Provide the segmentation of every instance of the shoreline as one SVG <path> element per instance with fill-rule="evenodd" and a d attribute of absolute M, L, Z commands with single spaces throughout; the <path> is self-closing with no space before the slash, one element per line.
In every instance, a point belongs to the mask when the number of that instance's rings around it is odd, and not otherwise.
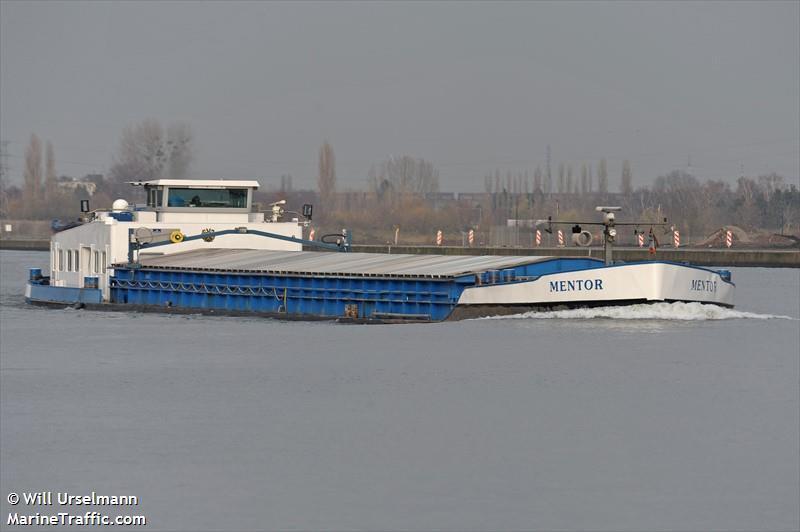
<path fill-rule="evenodd" d="M 661 247 L 653 260 L 681 262 L 687 262 L 700 266 L 794 268 L 800 268 L 800 249 L 710 249 Z M 401 245 L 396 246 L 378 245 L 353 245 L 352 250 L 356 252 L 379 253 L 459 255 L 495 255 L 550 256 L 556 257 L 573 256 L 603 257 L 603 249 L 599 247 L 550 247 L 528 248 L 496 247 L 477 247 Z M 0 239 L 0 250 L 49 251 L 49 240 L 29 239 Z M 614 259 L 624 261 L 642 261 L 652 258 L 646 248 L 616 247 L 614 251 Z"/>

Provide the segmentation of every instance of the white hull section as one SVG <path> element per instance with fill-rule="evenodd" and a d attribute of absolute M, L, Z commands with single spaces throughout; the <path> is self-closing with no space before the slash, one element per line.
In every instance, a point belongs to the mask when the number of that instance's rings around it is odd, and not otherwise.
<path fill-rule="evenodd" d="M 719 273 L 708 269 L 661 262 L 647 262 L 616 265 L 606 267 L 570 272 L 546 274 L 534 280 L 497 285 L 476 286 L 465 289 L 458 301 L 458 305 L 467 307 L 475 305 L 507 306 L 511 305 L 578 306 L 583 302 L 596 304 L 606 302 L 610 305 L 623 302 L 640 301 L 683 301 L 716 304 L 732 307 L 734 303 L 734 286 L 731 282 L 723 280 Z"/>

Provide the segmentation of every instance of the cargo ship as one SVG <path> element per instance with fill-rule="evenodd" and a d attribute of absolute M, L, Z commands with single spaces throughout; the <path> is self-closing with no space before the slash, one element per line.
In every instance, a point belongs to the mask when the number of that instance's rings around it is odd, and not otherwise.
<path fill-rule="evenodd" d="M 581 257 L 424 255 L 353 253 L 348 231 L 315 239 L 306 235 L 313 212 L 310 204 L 295 214 L 285 210 L 285 202 L 272 203 L 264 213 L 253 207 L 253 192 L 259 187 L 256 181 L 162 179 L 131 183 L 144 188 L 147 202 L 136 206 L 118 198 L 110 208 L 93 211 L 82 201 L 82 222 L 52 235 L 49 272 L 31 268 L 24 296 L 29 304 L 96 309 L 248 315 L 285 319 L 330 320 L 371 323 L 432 322 L 529 311 L 656 302 L 696 302 L 734 307 L 734 286 L 729 271 L 655 260 L 623 263 L 613 260 L 613 245 L 616 235 L 615 207 L 598 207 L 604 220 L 584 223 L 603 225 L 605 259 Z M 585 245 L 592 235 L 575 224 L 572 237 L 576 245 Z"/>

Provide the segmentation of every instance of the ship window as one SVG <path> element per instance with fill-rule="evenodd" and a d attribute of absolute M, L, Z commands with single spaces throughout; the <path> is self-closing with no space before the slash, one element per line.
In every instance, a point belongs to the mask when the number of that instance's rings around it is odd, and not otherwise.
<path fill-rule="evenodd" d="M 206 189 L 174 188 L 170 187 L 168 195 L 168 207 L 186 207 L 191 208 L 195 207 L 206 208 L 247 208 L 247 189 Z"/>
<path fill-rule="evenodd" d="M 60 249 L 58 249 L 58 265 L 57 267 L 58 271 L 64 271 L 64 250 Z"/>
<path fill-rule="evenodd" d="M 73 254 L 74 256 L 74 271 L 79 271 L 79 254 L 78 250 L 74 250 Z"/>
<path fill-rule="evenodd" d="M 162 206 L 163 189 L 159 187 L 160 188 L 153 188 L 147 187 L 147 205 L 154 208 Z"/>
<path fill-rule="evenodd" d="M 101 269 L 101 273 L 105 273 L 105 268 L 107 267 L 106 260 L 106 253 L 104 250 L 101 254 L 101 262 L 102 266 Z"/>
<path fill-rule="evenodd" d="M 94 272 L 99 274 L 100 272 L 100 264 L 99 260 L 100 258 L 99 253 L 98 251 L 94 251 L 93 256 L 94 254 L 93 260 L 94 258 Z"/>
<path fill-rule="evenodd" d="M 73 271 L 72 266 L 72 250 L 67 250 L 67 270 L 65 271 Z"/>

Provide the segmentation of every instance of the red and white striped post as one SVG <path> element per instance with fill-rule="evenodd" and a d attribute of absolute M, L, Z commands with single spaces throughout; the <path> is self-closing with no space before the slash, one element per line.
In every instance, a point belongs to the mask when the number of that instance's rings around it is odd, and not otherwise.
<path fill-rule="evenodd" d="M 441 230 L 438 230 L 436 236 L 436 244 L 437 246 L 441 246 L 443 243 L 443 234 Z"/>
<path fill-rule="evenodd" d="M 468 243 L 470 247 L 472 247 L 474 243 L 474 230 L 472 229 L 470 229 L 468 233 Z"/>
<path fill-rule="evenodd" d="M 541 230 L 538 230 L 537 228 L 535 235 L 535 244 L 537 247 L 541 246 L 542 236 Z"/>
<path fill-rule="evenodd" d="M 644 247 L 644 235 L 643 233 L 639 233 L 637 234 L 638 246 L 640 247 Z"/>
<path fill-rule="evenodd" d="M 564 242 L 564 235 L 562 230 L 558 230 L 558 246 L 560 247 L 564 247 L 565 243 Z"/>
<path fill-rule="evenodd" d="M 733 240 L 733 234 L 731 230 L 727 230 L 726 233 L 726 247 L 730 248 L 732 246 Z"/>
<path fill-rule="evenodd" d="M 677 249 L 680 245 L 680 234 L 678 230 L 674 230 L 673 233 L 673 246 Z"/>
<path fill-rule="evenodd" d="M 311 228 L 309 232 L 308 239 L 309 240 L 313 241 L 315 237 L 315 229 L 313 228 Z"/>

